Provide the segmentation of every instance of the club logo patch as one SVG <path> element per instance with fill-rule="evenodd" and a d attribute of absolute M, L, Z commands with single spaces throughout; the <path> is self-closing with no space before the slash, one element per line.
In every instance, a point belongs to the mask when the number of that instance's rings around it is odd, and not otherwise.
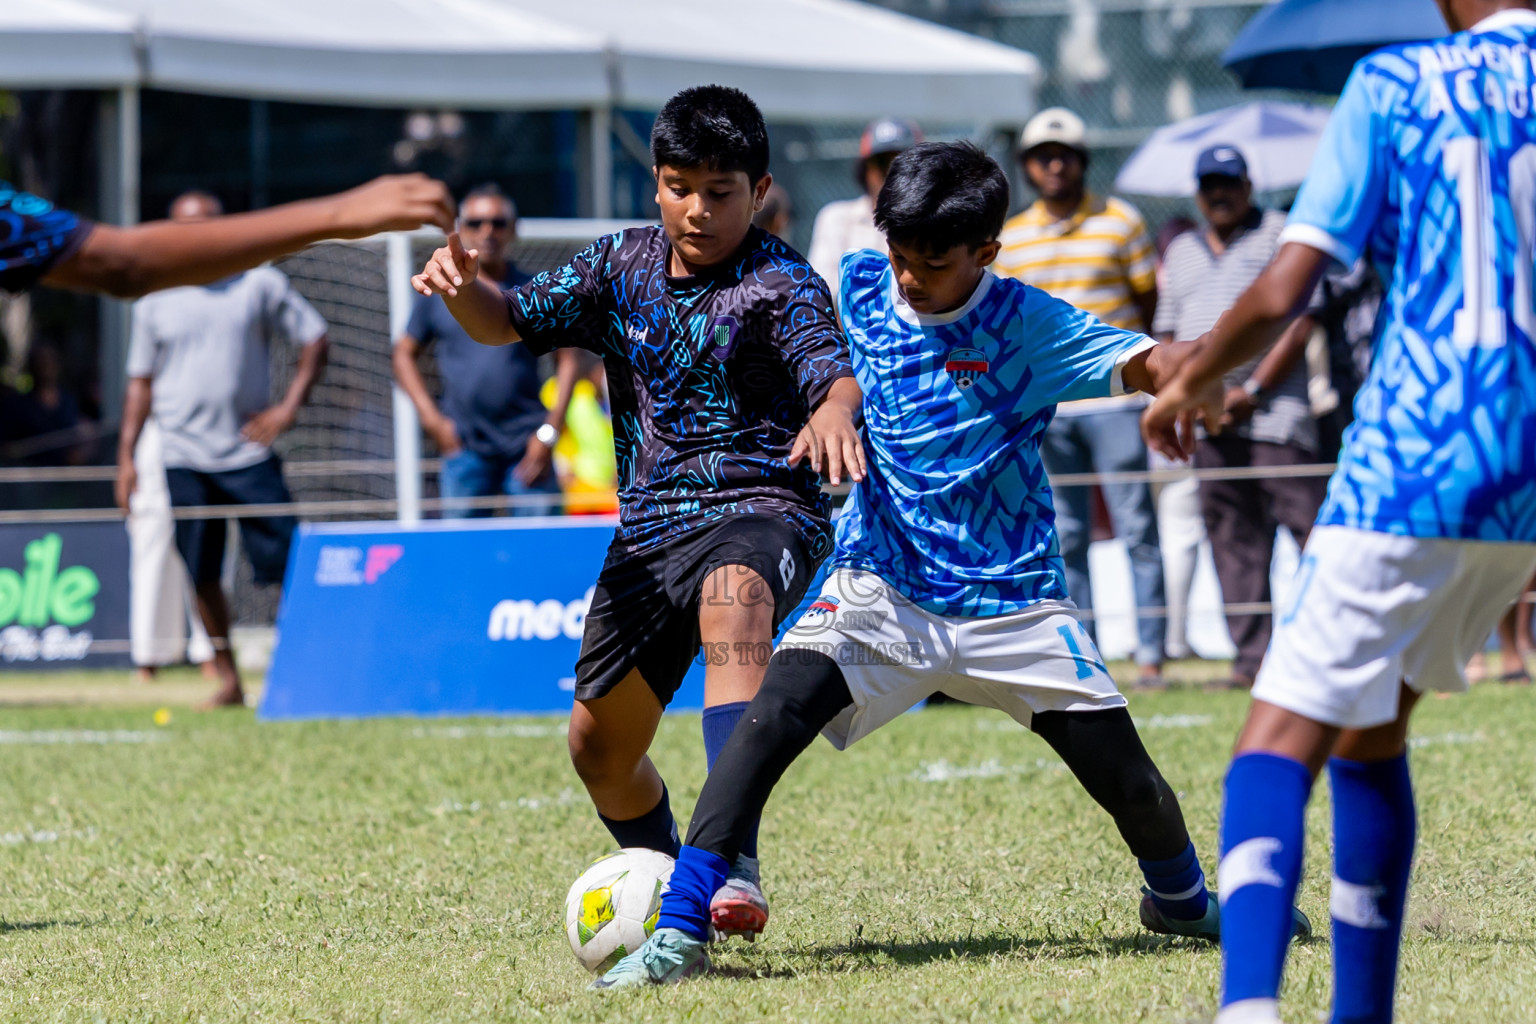
<path fill-rule="evenodd" d="M 838 609 L 840 600 L 834 596 L 821 596 L 807 608 L 806 616 L 835 613 Z"/>
<path fill-rule="evenodd" d="M 729 358 L 734 351 L 739 333 L 739 323 L 735 317 L 727 315 L 715 317 L 712 323 L 708 340 L 709 350 L 714 359 L 723 361 Z"/>
<path fill-rule="evenodd" d="M 982 374 L 989 370 L 989 361 L 982 352 L 972 349 L 956 349 L 950 355 L 945 364 L 945 369 L 958 388 L 965 390 L 973 386 Z"/>

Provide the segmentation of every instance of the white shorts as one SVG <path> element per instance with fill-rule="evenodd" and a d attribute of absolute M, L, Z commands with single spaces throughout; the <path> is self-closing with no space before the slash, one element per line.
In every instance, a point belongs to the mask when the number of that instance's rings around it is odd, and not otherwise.
<path fill-rule="evenodd" d="M 855 703 L 822 731 L 839 750 L 862 738 L 935 693 L 942 692 L 969 703 L 1000 709 L 1028 728 L 1035 712 L 1097 710 L 1125 705 L 1096 648 L 1081 625 L 1070 602 L 1043 601 L 1017 613 L 986 617 L 943 616 L 921 609 L 875 573 L 840 568 L 829 575 L 821 593 L 780 644 L 779 649 L 810 649 L 829 655 L 840 666 Z"/>
<path fill-rule="evenodd" d="M 1466 691 L 1465 665 L 1482 649 L 1501 616 L 1520 595 L 1536 570 L 1536 545 L 1416 538 L 1336 526 L 1318 526 L 1312 530 L 1290 591 L 1277 615 L 1272 641 L 1253 689 L 1254 698 L 1329 725 L 1362 730 L 1395 721 L 1402 682 L 1419 691 Z"/>

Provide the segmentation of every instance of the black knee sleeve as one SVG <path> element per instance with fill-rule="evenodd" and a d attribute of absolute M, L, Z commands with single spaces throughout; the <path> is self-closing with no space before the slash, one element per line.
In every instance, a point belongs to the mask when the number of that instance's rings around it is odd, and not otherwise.
<path fill-rule="evenodd" d="M 1034 715 L 1031 728 L 1051 745 L 1091 797 L 1112 815 L 1124 840 L 1138 859 L 1161 860 L 1182 854 L 1189 839 L 1177 798 L 1145 750 L 1128 712 L 1124 707 L 1099 711 L 1049 712 Z"/>
<path fill-rule="evenodd" d="M 692 816 L 687 843 L 734 861 L 777 780 L 824 726 L 853 702 L 842 673 L 833 659 L 814 651 L 791 649 L 774 653 L 758 694 L 743 713 L 709 775 Z"/>

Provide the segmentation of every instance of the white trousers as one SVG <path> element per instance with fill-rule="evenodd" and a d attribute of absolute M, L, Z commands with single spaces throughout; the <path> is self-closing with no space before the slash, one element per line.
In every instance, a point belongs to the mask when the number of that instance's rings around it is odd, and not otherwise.
<path fill-rule="evenodd" d="M 1160 542 L 1163 559 L 1167 610 L 1166 650 L 1172 657 L 1187 657 L 1191 653 L 1188 637 L 1189 602 L 1199 558 L 1200 547 L 1206 535 L 1199 503 L 1199 481 L 1191 475 L 1162 485 L 1157 489 L 1156 504 Z M 1153 452 L 1153 469 L 1181 468 L 1179 465 Z"/>
<path fill-rule="evenodd" d="M 191 580 L 175 544 L 174 522 L 163 463 L 160 430 L 152 417 L 146 421 L 134 454 L 139 486 L 131 499 L 127 527 L 130 545 L 130 650 L 135 666 L 156 666 L 186 662 L 201 663 L 213 659 L 213 647 L 195 608 Z"/>

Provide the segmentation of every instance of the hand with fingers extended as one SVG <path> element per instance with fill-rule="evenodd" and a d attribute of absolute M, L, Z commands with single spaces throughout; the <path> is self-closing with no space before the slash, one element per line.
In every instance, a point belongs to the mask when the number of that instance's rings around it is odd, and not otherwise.
<path fill-rule="evenodd" d="M 815 411 L 797 437 L 788 458 L 790 466 L 809 460 L 811 470 L 823 475 L 832 485 L 840 484 L 844 476 L 856 483 L 864 479 L 866 466 L 863 448 L 856 421 L 861 396 L 850 377 L 837 381 L 827 399 Z"/>
<path fill-rule="evenodd" d="M 1197 415 L 1210 435 L 1220 434 L 1224 424 L 1226 392 L 1219 379 L 1191 388 L 1181 376 L 1158 392 L 1154 400 L 1142 416 L 1142 433 L 1149 446 L 1170 459 L 1184 462 L 1193 456 L 1196 442 L 1195 425 Z"/>
<path fill-rule="evenodd" d="M 426 296 L 440 294 L 448 298 L 456 298 L 459 294 L 459 290 L 477 279 L 479 266 L 479 252 L 475 249 L 465 250 L 458 232 L 448 234 L 446 246 L 438 248 L 429 259 L 422 272 L 412 277 L 412 286 L 419 293 Z"/>

